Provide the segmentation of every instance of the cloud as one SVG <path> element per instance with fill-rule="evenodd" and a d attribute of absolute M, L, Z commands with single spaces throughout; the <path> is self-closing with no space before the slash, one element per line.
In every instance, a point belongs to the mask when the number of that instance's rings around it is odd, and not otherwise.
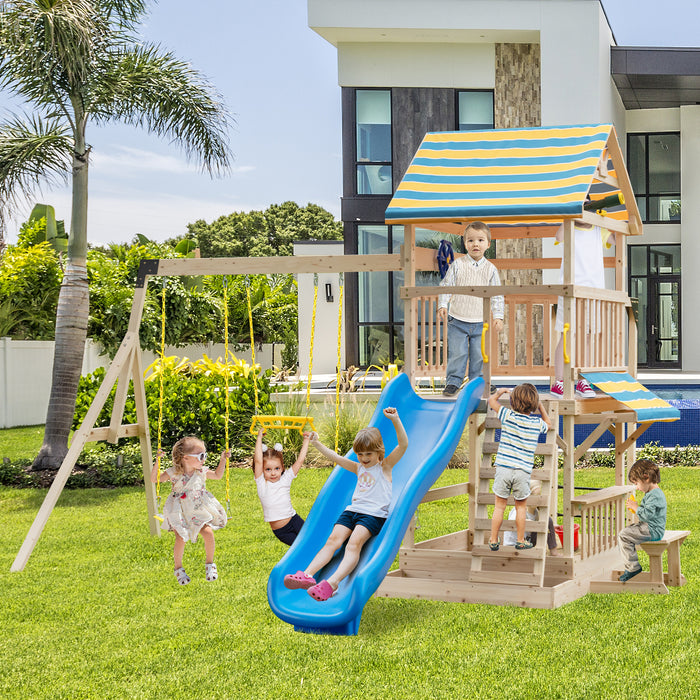
<path fill-rule="evenodd" d="M 91 170 L 96 176 L 117 175 L 132 177 L 141 173 L 167 173 L 173 175 L 190 173 L 195 174 L 200 174 L 201 170 L 199 166 L 193 163 L 188 163 L 185 158 L 127 146 L 116 145 L 110 150 L 95 151 L 91 156 Z M 255 170 L 255 166 L 247 165 L 238 165 L 231 168 L 231 175 L 243 174 Z"/>

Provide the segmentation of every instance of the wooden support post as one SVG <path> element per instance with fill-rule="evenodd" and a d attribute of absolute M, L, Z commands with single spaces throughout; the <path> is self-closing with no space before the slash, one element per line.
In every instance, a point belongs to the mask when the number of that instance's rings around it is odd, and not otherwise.
<path fill-rule="evenodd" d="M 568 400 L 573 400 L 576 377 L 572 371 L 577 361 L 575 349 L 575 343 L 576 335 L 573 320 L 575 304 L 575 298 L 564 296 L 562 300 L 563 310 L 563 324 L 569 324 L 569 331 L 567 337 L 567 353 L 571 362 L 564 364 L 564 375 L 563 379 L 564 387 L 563 399 Z M 574 249 L 574 220 L 565 220 L 563 224 L 563 260 L 562 264 L 563 276 L 562 284 L 567 285 L 575 284 Z"/>
<path fill-rule="evenodd" d="M 123 364 L 129 360 L 134 350 L 134 345 L 138 343 L 138 334 L 127 333 L 112 363 L 108 369 L 104 379 L 79 429 L 74 434 L 68 452 L 55 476 L 50 488 L 11 567 L 11 571 L 15 572 L 23 570 L 68 479 L 89 437 L 93 427 L 119 375 Z"/>
<path fill-rule="evenodd" d="M 574 436 L 575 416 L 565 414 L 562 418 L 563 426 L 563 438 L 568 448 L 564 455 L 563 490 L 563 557 L 574 557 L 574 521 L 572 503 L 574 496 L 574 459 L 575 455 L 574 444 Z"/>
<path fill-rule="evenodd" d="M 467 546 L 470 551 L 474 540 L 474 525 L 476 518 L 476 490 L 478 485 L 481 451 L 480 445 L 481 441 L 481 432 L 479 429 L 479 415 L 475 412 L 470 415 L 468 420 L 469 438 L 469 461 L 468 494 L 468 527 Z"/>
<path fill-rule="evenodd" d="M 412 385 L 415 385 L 418 358 L 416 353 L 417 333 L 417 299 L 413 298 L 404 300 L 404 370 L 408 375 Z M 415 227 L 411 223 L 404 226 L 404 243 L 401 250 L 401 260 L 404 273 L 404 285 L 408 287 L 415 286 L 416 257 L 415 250 Z"/>

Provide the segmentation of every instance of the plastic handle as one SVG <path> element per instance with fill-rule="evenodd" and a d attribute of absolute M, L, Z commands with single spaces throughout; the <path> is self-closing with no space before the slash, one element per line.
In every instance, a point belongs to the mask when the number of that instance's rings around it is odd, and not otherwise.
<path fill-rule="evenodd" d="M 489 328 L 489 324 L 485 321 L 483 324 L 481 339 L 481 348 L 482 358 L 484 363 L 489 363 L 489 358 L 486 352 L 486 334 Z"/>
<path fill-rule="evenodd" d="M 565 364 L 570 364 L 570 358 L 567 352 L 567 335 L 570 328 L 570 324 L 565 323 L 563 327 L 563 358 Z"/>

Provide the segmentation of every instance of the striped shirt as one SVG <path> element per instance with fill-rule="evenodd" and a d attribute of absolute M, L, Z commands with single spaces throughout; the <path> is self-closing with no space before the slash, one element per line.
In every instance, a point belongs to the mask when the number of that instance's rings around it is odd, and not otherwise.
<path fill-rule="evenodd" d="M 538 416 L 525 414 L 516 412 L 509 408 L 501 406 L 498 413 L 498 417 L 501 422 L 501 432 L 498 450 L 495 462 L 495 466 L 521 470 L 529 475 L 533 471 L 534 455 L 539 435 L 547 432 L 548 428 L 546 423 Z"/>
<path fill-rule="evenodd" d="M 490 261 L 483 257 L 477 262 L 467 254 L 455 260 L 450 266 L 439 286 L 486 286 L 493 285 L 500 286 L 501 282 L 496 268 Z M 463 295 L 452 295 L 448 293 L 439 295 L 438 308 L 447 308 L 449 303 L 449 314 L 453 317 L 464 322 L 475 323 L 483 323 L 483 300 L 479 297 Z M 491 311 L 494 319 L 504 319 L 504 296 L 492 296 L 491 301 Z"/>

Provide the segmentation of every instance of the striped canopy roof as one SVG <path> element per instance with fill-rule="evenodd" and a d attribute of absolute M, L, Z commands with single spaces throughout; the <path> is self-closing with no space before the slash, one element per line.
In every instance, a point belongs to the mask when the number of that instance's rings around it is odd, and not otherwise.
<path fill-rule="evenodd" d="M 589 195 L 595 199 L 600 182 L 592 189 L 597 167 L 602 157 L 608 160 L 607 146 L 609 138 L 616 139 L 612 124 L 536 128 L 427 133 L 386 210 L 385 219 L 388 224 L 471 220 L 478 219 L 493 222 L 554 222 L 581 216 L 583 205 Z M 627 211 L 615 212 L 615 218 L 628 219 Z M 612 162 L 619 175 L 625 163 Z M 609 193 L 616 190 L 604 184 Z"/>

